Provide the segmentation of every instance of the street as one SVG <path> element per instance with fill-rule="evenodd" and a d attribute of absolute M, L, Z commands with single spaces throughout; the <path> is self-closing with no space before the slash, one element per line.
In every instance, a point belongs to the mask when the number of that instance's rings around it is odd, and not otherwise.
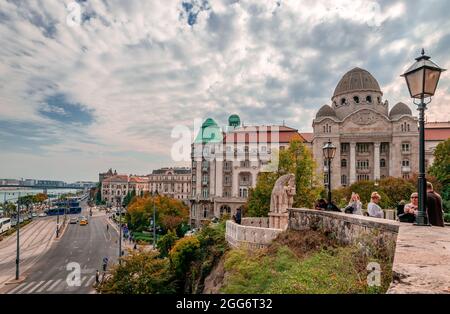
<path fill-rule="evenodd" d="M 30 257 L 21 252 L 21 268 L 23 268 L 31 257 L 36 262 L 27 269 L 21 269 L 21 274 L 27 278 L 19 284 L 4 285 L 0 289 L 0 293 L 17 294 L 46 293 L 96 293 L 93 285 L 95 281 L 95 276 L 97 269 L 102 275 L 102 261 L 105 256 L 109 259 L 108 267 L 116 262 L 118 253 L 118 235 L 115 229 L 110 227 L 108 231 L 106 227 L 107 219 L 104 213 L 94 212 L 90 218 L 86 203 L 82 201 L 79 205 L 83 208 L 82 215 L 89 218 L 89 223 L 84 226 L 78 224 L 67 224 L 66 229 L 59 239 L 55 239 L 56 217 L 46 217 L 36 223 L 32 230 L 24 229 L 21 245 L 22 250 L 27 242 L 28 251 L 34 250 L 35 254 Z M 15 252 L 10 249 L 7 254 L 7 267 L 3 267 L 2 259 L 5 255 L 0 248 L 0 278 L 13 277 L 15 273 Z M 80 268 L 79 283 L 71 280 L 78 278 L 74 275 L 74 263 L 78 263 Z M 7 240 L 13 242 L 15 247 L 15 235 Z M 76 217 L 80 215 L 67 215 L 68 222 L 71 217 Z M 54 229 L 48 232 L 46 228 Z"/>

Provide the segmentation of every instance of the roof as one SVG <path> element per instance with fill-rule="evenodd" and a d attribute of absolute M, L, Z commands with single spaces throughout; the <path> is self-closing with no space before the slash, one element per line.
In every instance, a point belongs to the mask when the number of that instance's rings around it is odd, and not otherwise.
<path fill-rule="evenodd" d="M 334 97 L 353 92 L 364 91 L 372 91 L 382 93 L 379 85 L 376 79 L 366 70 L 356 67 L 344 74 L 344 75 L 339 82 L 336 87 L 333 96 Z"/>
<path fill-rule="evenodd" d="M 148 183 L 148 178 L 144 177 L 130 177 L 129 182 L 132 183 Z"/>
<path fill-rule="evenodd" d="M 237 143 L 289 143 L 291 140 L 296 139 L 302 141 L 304 141 L 303 137 L 299 134 L 297 129 L 292 128 L 285 126 L 247 126 L 238 128 L 226 134 L 224 140 L 224 144 Z"/>
<path fill-rule="evenodd" d="M 427 122 L 425 123 L 425 127 L 426 129 L 437 128 L 450 128 L 450 121 L 446 122 Z"/>
<path fill-rule="evenodd" d="M 153 171 L 152 173 L 153 175 L 158 174 L 164 174 L 170 171 L 174 173 L 175 174 L 189 174 L 191 173 L 191 169 L 189 168 L 174 168 L 164 167 L 166 168 L 162 168 L 154 170 Z"/>
<path fill-rule="evenodd" d="M 399 102 L 390 110 L 389 114 L 389 118 L 393 118 L 397 116 L 398 117 L 404 115 L 412 115 L 412 112 L 409 106 L 401 102 Z"/>
<path fill-rule="evenodd" d="M 305 142 L 311 143 L 313 139 L 314 133 L 310 132 L 303 132 L 299 134 L 304 138 Z"/>
<path fill-rule="evenodd" d="M 425 141 L 445 141 L 449 139 L 450 137 L 450 127 L 446 128 L 429 128 L 425 125 Z"/>
<path fill-rule="evenodd" d="M 328 105 L 323 105 L 319 110 L 316 115 L 316 118 L 323 117 L 336 117 L 336 113 L 335 110 Z"/>
<path fill-rule="evenodd" d="M 128 182 L 128 175 L 116 175 L 109 177 L 103 180 L 103 182 Z"/>

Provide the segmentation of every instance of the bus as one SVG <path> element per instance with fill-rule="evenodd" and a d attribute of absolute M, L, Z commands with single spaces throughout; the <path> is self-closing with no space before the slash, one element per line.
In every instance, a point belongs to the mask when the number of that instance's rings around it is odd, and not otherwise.
<path fill-rule="evenodd" d="M 11 229 L 11 219 L 9 218 L 0 218 L 0 234 L 5 232 Z"/>

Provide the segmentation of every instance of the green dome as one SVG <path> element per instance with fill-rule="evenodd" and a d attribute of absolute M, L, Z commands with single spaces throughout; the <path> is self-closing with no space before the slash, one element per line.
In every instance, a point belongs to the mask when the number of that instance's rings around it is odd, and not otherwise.
<path fill-rule="evenodd" d="M 198 134 L 194 142 L 197 143 L 220 142 L 223 140 L 222 131 L 215 121 L 211 118 L 207 118 L 203 123 L 201 129 Z"/>
<path fill-rule="evenodd" d="M 229 124 L 229 126 L 233 126 L 235 127 L 239 126 L 241 122 L 240 121 L 240 117 L 238 115 L 234 114 L 230 116 L 228 120 Z"/>

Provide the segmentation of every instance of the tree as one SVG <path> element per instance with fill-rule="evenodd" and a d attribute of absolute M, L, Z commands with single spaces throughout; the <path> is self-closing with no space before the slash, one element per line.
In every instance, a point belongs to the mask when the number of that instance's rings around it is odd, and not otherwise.
<path fill-rule="evenodd" d="M 429 169 L 429 173 L 435 177 L 439 182 L 442 186 L 441 195 L 443 199 L 444 206 L 446 211 L 450 213 L 450 139 L 447 140 L 438 144 L 435 150 L 434 155 L 434 161 L 432 165 Z"/>
<path fill-rule="evenodd" d="M 134 188 L 132 191 L 128 191 L 127 195 L 124 198 L 123 202 L 123 206 L 127 207 L 131 202 L 136 195 L 136 192 Z"/>
<path fill-rule="evenodd" d="M 278 155 L 278 168 L 276 172 L 261 172 L 258 176 L 256 187 L 250 190 L 248 201 L 246 205 L 248 208 L 248 216 L 258 217 L 267 216 L 270 209 L 270 203 L 271 195 L 275 182 L 281 176 L 290 173 L 295 174 L 296 188 L 296 194 L 294 197 L 294 207 L 307 207 L 311 208 L 318 197 L 322 188 L 319 183 L 315 170 L 316 166 L 310 151 L 303 143 L 297 140 L 290 141 L 288 149 L 280 151 Z"/>
<path fill-rule="evenodd" d="M 128 207 L 127 212 L 127 221 L 131 230 L 137 231 L 141 231 L 145 228 L 149 227 L 151 218 L 153 220 L 153 208 L 155 205 L 156 211 L 156 224 L 162 227 L 164 233 L 170 230 L 179 230 L 181 225 L 187 222 L 189 217 L 189 209 L 182 201 L 162 195 L 144 195 L 144 197 L 134 197 Z"/>
<path fill-rule="evenodd" d="M 167 294 L 175 292 L 174 278 L 170 269 L 170 264 L 168 258 L 159 258 L 157 253 L 153 251 L 148 252 L 144 251 L 141 251 L 122 257 L 122 265 L 118 264 L 113 267 L 111 272 L 111 276 L 97 288 L 101 293 L 110 294 Z"/>
<path fill-rule="evenodd" d="M 199 239 L 195 236 L 188 236 L 190 237 L 185 237 L 178 240 L 169 252 L 169 256 L 172 268 L 177 276 L 181 279 L 185 279 L 192 262 L 194 261 L 199 252 L 200 247 L 200 243 Z"/>
<path fill-rule="evenodd" d="M 158 241 L 157 246 L 159 250 L 161 257 L 167 257 L 170 251 L 174 245 L 178 238 L 175 232 L 173 231 L 169 231 L 168 233 L 161 237 Z"/>

